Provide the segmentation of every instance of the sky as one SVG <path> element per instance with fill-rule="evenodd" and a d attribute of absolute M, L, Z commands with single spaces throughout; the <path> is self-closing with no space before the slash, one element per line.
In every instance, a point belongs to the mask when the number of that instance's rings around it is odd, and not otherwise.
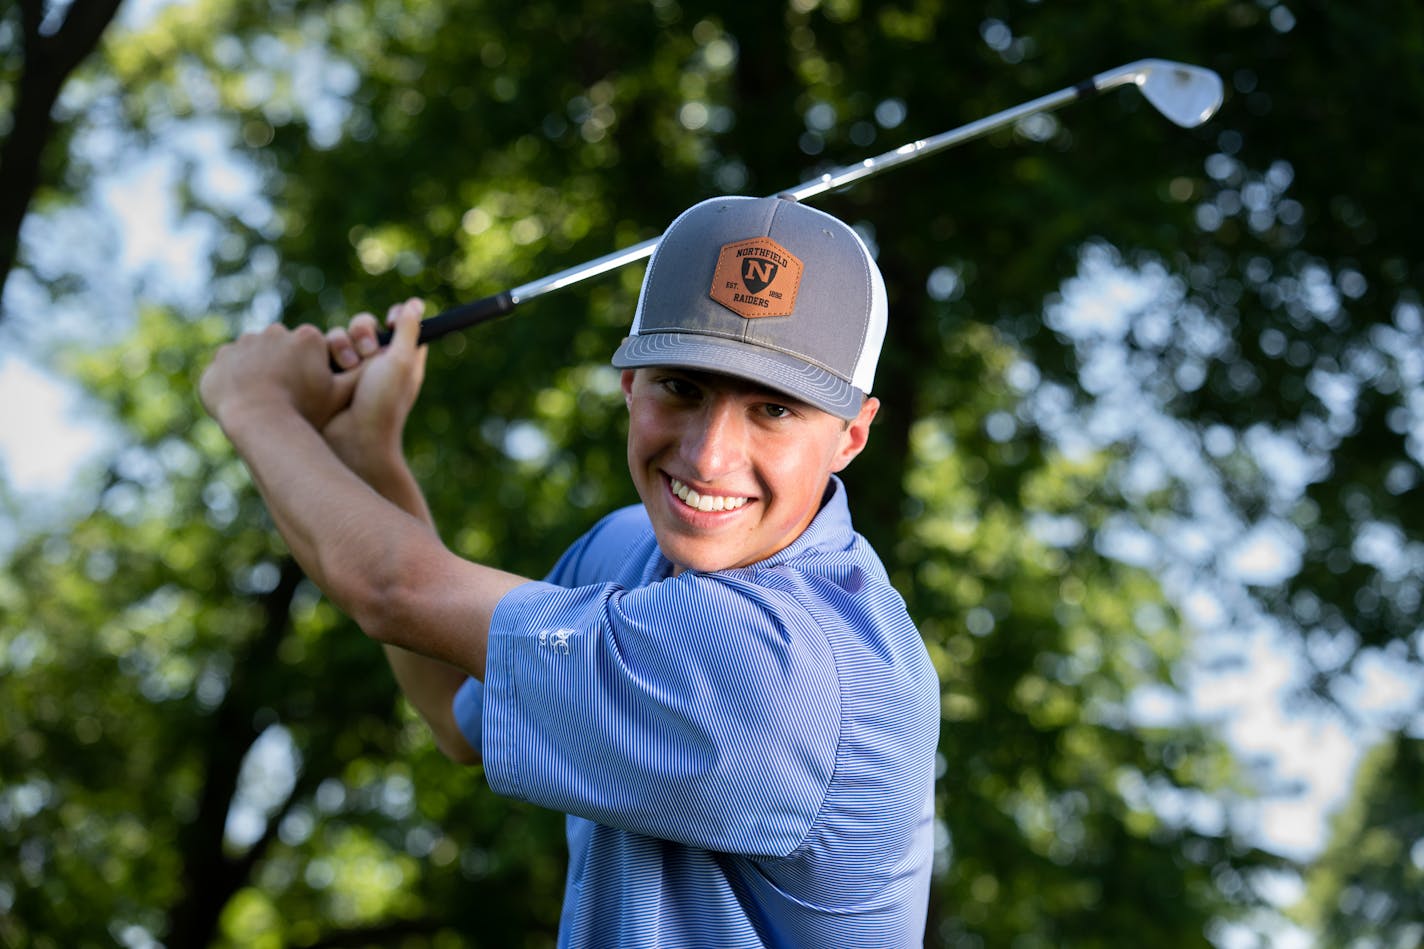
<path fill-rule="evenodd" d="M 0 432 L 0 462 L 3 466 L 5 483 L 25 498 L 64 494 L 72 474 L 98 455 L 108 440 L 105 425 L 86 415 L 87 406 L 82 396 L 61 378 L 35 365 L 23 356 L 7 353 L 0 355 L 0 406 L 24 407 L 23 411 L 6 410 Z"/>
<path fill-rule="evenodd" d="M 77 276 L 86 289 L 61 305 L 53 305 L 27 272 L 17 271 L 6 284 L 0 338 L 0 405 L 23 408 L 0 416 L 0 475 L 21 500 L 20 515 L 35 527 L 62 512 L 79 476 L 113 446 L 112 430 L 102 408 L 57 370 L 55 354 L 67 345 L 106 344 L 132 324 L 138 304 L 145 301 L 185 304 L 201 299 L 209 270 L 205 257 L 212 238 L 197 221 L 180 221 L 172 194 L 182 156 L 199 150 L 222 154 L 192 129 L 156 150 L 144 154 L 104 140 L 110 135 L 101 129 L 77 144 L 114 159 L 94 182 L 92 196 L 80 205 L 28 217 L 22 230 L 23 253 L 42 273 Z M 13 524 L 0 523 L 0 552 L 14 536 Z M 215 156 L 211 165 L 220 169 L 228 162 Z"/>

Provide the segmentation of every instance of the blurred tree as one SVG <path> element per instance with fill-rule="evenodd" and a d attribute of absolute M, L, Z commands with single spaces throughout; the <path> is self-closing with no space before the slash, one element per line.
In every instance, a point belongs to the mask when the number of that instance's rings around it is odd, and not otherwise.
<path fill-rule="evenodd" d="M 217 340 L 270 319 L 331 321 L 418 292 L 437 306 L 497 291 L 654 234 L 693 199 L 726 191 L 771 193 L 820 171 L 983 116 L 1146 53 L 1200 63 L 1228 78 L 1221 118 L 1192 133 L 1169 126 L 1130 92 L 1116 93 L 817 202 L 860 226 L 879 250 L 895 314 L 876 389 L 886 404 L 868 452 L 848 471 L 855 511 L 921 623 L 944 684 L 940 844 L 927 945 L 1203 945 L 1255 924 L 1259 870 L 1286 866 L 1240 831 L 1233 806 L 1260 789 L 1182 699 L 1183 664 L 1200 635 L 1174 606 L 1182 590 L 1214 589 L 1237 629 L 1265 609 L 1299 642 L 1317 700 L 1342 701 L 1358 660 L 1383 651 L 1417 667 L 1423 556 L 1418 524 L 1424 345 L 1411 212 L 1421 186 L 1401 159 L 1420 150 L 1422 15 L 1380 2 L 1081 5 L 795 0 L 774 8 L 683 0 L 406 3 L 199 0 L 163 9 L 141 33 L 111 35 L 87 76 L 90 108 L 123 115 L 139 137 L 191 120 L 217 123 L 260 182 L 243 202 L 187 178 L 184 210 L 220 224 L 207 317 L 148 309 L 124 345 L 74 361 L 71 372 L 113 409 L 127 436 L 85 519 L 17 549 L 0 593 L 3 614 L 0 833 L 0 940 L 29 945 L 550 945 L 557 919 L 564 859 L 559 819 L 491 796 L 477 773 L 445 764 L 396 695 L 378 651 L 304 583 L 281 551 L 240 469 L 192 400 L 194 379 Z M 610 506 L 634 500 L 623 466 L 621 404 L 607 359 L 629 321 L 640 274 L 633 268 L 436 347 L 406 445 L 448 542 L 459 553 L 533 575 Z M 1278 531 L 1284 569 L 1233 601 L 1232 546 L 1259 525 Z M 1107 275 L 1135 291 L 1075 318 L 1076 287 Z M 1369 885 L 1407 908 L 1407 874 L 1375 873 Z M 1354 840 L 1396 812 L 1364 808 Z M 1360 919 L 1343 904 L 1333 933 Z M 1144 694 L 1172 711 L 1142 713 Z"/>
<path fill-rule="evenodd" d="M 1295 913 L 1308 928 L 1321 934 L 1322 946 L 1409 946 L 1424 943 L 1424 742 L 1398 734 L 1372 750 L 1361 765 L 1351 801 L 1334 817 L 1331 841 L 1308 873 L 1305 897 Z"/>

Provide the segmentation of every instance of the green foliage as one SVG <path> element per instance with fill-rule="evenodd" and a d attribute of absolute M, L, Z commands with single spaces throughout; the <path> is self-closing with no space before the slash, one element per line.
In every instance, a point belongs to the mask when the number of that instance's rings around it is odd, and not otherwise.
<path fill-rule="evenodd" d="M 1322 935 L 1322 945 L 1345 947 L 1417 945 L 1424 936 L 1424 757 L 1419 739 L 1398 735 L 1375 748 L 1362 763 L 1352 798 L 1335 818 L 1331 843 L 1308 873 L 1306 896 L 1295 909 L 1299 920 Z"/>
<path fill-rule="evenodd" d="M 1144 489 L 1128 477 L 1142 447 L 1131 436 L 1087 450 L 1063 450 L 1041 404 L 1085 427 L 1101 393 L 1086 370 L 1111 342 L 1149 411 L 1167 412 L 1199 440 L 1239 515 L 1296 525 L 1302 570 L 1255 596 L 1305 642 L 1347 644 L 1311 684 L 1328 699 L 1372 646 L 1418 662 L 1419 534 L 1420 267 L 1411 212 L 1424 197 L 1398 157 L 1421 152 L 1420 13 L 1381 2 L 1053 4 L 621 2 L 294 3 L 201 0 L 165 8 L 140 33 L 110 35 L 78 101 L 113 109 L 149 141 L 185 119 L 217 120 L 260 179 L 260 196 L 236 206 L 195 179 L 183 183 L 184 210 L 221 226 L 204 315 L 147 308 L 121 346 L 74 356 L 67 369 L 112 412 L 124 436 L 84 517 L 18 547 L 0 581 L 0 853 L 0 942 L 19 947 L 141 944 L 145 932 L 176 946 L 550 946 L 563 890 L 562 820 L 490 795 L 478 770 L 449 765 L 398 697 L 378 649 L 299 577 L 224 439 L 195 403 L 195 380 L 216 344 L 266 317 L 331 324 L 418 293 L 436 308 L 511 287 L 654 234 L 692 200 L 720 192 L 772 193 L 835 166 L 974 119 L 1147 54 L 1217 68 L 1229 83 L 1222 116 L 1194 132 L 1172 128 L 1126 90 L 817 201 L 873 235 L 891 294 L 893 321 L 876 386 L 884 405 L 868 450 L 847 473 L 855 513 L 918 618 L 942 681 L 940 839 L 927 945 L 1204 946 L 1254 908 L 1259 870 L 1291 867 L 1240 835 L 1230 816 L 1256 789 L 1216 734 L 1186 714 L 1148 719 L 1134 712 L 1135 696 L 1176 695 L 1194 635 L 1152 569 L 1110 557 L 1101 541 L 1123 519 L 1150 526 L 1190 513 L 1191 491 L 1171 470 Z M 531 303 L 510 319 L 435 344 L 406 447 L 448 544 L 460 554 L 533 576 L 610 507 L 629 502 L 618 377 L 606 364 L 633 312 L 637 268 Z M 1400 739 L 1373 761 L 1310 882 L 1300 919 L 1343 946 L 1363 927 L 1407 935 L 1418 913 L 1417 783 L 1402 779 L 1413 745 Z M 1047 317 L 1089 246 L 1113 246 L 1123 267 L 1162 270 L 1177 295 L 1112 339 L 1051 327 Z M 1250 439 L 1263 432 L 1294 440 L 1322 463 L 1303 496 L 1282 495 Z M 1401 540 L 1395 559 L 1353 543 L 1370 529 Z"/>
<path fill-rule="evenodd" d="M 1220 803 L 1246 792 L 1227 753 L 1208 734 L 1185 723 L 1169 728 L 1139 726 L 1127 714 L 1128 698 L 1141 687 L 1171 687 L 1183 633 L 1151 577 L 1095 553 L 1091 539 L 1108 515 L 1123 504 L 1105 489 L 1105 459 L 1027 458 L 982 436 L 984 417 L 1012 405 L 1012 393 L 997 385 L 914 425 L 906 493 L 915 511 L 898 555 L 915 570 L 905 578 L 944 688 L 943 774 L 937 808 L 947 832 L 944 873 L 935 892 L 947 909 L 935 932 L 946 945 L 981 938 L 985 944 L 1071 945 L 1194 944 L 1201 940 L 1205 912 L 1233 912 L 1212 878 L 1227 868 L 1271 865 L 1268 855 L 1236 851 L 1231 838 L 1158 813 L 1164 802 L 1177 795 Z M 959 368 L 1000 378 L 1011 354 L 981 329 L 969 327 L 946 348 L 962 360 Z M 1070 517 L 1077 523 L 1052 544 L 1031 527 L 1043 516 Z"/>

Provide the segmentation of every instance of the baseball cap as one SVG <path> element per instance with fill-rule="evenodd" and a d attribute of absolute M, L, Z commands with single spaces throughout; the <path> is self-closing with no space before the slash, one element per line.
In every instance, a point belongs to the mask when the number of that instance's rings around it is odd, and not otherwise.
<path fill-rule="evenodd" d="M 871 386 L 887 323 L 888 309 L 883 279 L 866 245 L 852 229 L 832 216 L 789 199 L 730 196 L 701 201 L 678 216 L 663 235 L 647 267 L 632 327 L 611 361 L 616 368 L 667 366 L 718 372 L 761 384 L 844 419 L 855 418 Z"/>

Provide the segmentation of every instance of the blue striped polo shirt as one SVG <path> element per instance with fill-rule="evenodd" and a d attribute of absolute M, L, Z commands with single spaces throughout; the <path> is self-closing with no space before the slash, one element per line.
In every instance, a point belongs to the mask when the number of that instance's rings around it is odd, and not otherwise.
<path fill-rule="evenodd" d="M 833 477 L 825 505 L 803 535 L 775 556 L 748 568 L 673 576 L 640 505 L 613 512 L 569 549 L 546 580 L 511 590 L 496 609 L 490 634 L 485 682 L 468 680 L 453 705 L 464 735 L 482 753 L 487 780 L 496 792 L 566 813 L 570 858 L 558 945 L 572 947 L 809 947 L 882 949 L 922 945 L 932 858 L 933 764 L 939 722 L 937 681 L 921 638 L 874 552 L 852 528 L 842 483 Z"/>

